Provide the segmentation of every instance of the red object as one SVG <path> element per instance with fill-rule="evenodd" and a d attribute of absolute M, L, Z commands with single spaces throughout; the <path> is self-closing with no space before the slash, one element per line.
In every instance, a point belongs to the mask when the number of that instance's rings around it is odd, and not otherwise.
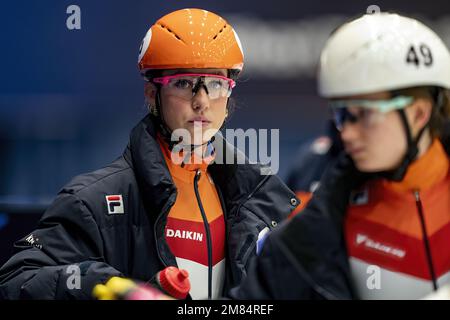
<path fill-rule="evenodd" d="M 187 271 L 182 269 L 182 270 L 172 266 L 169 266 L 163 270 L 158 273 L 157 280 L 161 288 L 168 294 L 173 297 L 177 299 L 185 299 L 190 291 L 190 286 L 189 275 Z"/>

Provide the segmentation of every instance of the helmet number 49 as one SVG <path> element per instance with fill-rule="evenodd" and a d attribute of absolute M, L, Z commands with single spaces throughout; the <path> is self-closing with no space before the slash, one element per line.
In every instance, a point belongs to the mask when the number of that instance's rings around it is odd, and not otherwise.
<path fill-rule="evenodd" d="M 427 45 L 423 44 L 422 43 L 419 47 L 412 45 L 409 48 L 406 58 L 406 63 L 409 64 L 411 63 L 416 65 L 416 67 L 418 67 L 422 65 L 422 64 L 427 67 L 430 67 L 433 63 L 433 58 L 432 53 L 430 49 Z"/>

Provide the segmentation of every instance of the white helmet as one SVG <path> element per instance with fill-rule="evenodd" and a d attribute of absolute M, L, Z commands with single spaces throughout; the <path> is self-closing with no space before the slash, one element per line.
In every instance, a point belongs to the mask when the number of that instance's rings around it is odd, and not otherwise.
<path fill-rule="evenodd" d="M 321 96 L 329 98 L 386 91 L 418 86 L 437 86 L 450 89 L 450 53 L 441 39 L 429 28 L 417 20 L 390 13 L 376 13 L 365 15 L 342 26 L 329 38 L 321 54 L 318 79 L 319 92 Z"/>

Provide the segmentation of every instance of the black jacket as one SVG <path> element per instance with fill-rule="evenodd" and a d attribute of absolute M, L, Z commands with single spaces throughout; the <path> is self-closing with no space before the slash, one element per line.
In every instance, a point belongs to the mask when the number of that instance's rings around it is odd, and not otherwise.
<path fill-rule="evenodd" d="M 155 126 L 150 116 L 146 116 L 132 131 L 129 143 L 123 155 L 107 167 L 75 178 L 59 192 L 58 196 L 42 217 L 36 230 L 16 243 L 17 252 L 0 270 L 0 296 L 7 299 L 31 298 L 46 299 L 90 299 L 93 286 L 117 274 L 146 282 L 167 265 L 176 265 L 176 261 L 164 239 L 164 231 L 167 215 L 177 196 L 177 191 L 155 137 Z M 276 175 L 260 175 L 260 165 L 248 164 L 211 164 L 208 169 L 216 185 L 224 207 L 226 223 L 226 272 L 224 292 L 237 285 L 247 274 L 249 259 L 256 254 L 256 242 L 259 232 L 267 226 L 271 229 L 294 209 L 298 201 L 293 200 L 295 196 Z M 124 214 L 108 215 L 106 195 L 123 195 Z M 76 273 L 73 264 L 79 267 L 81 279 L 78 290 L 73 277 Z M 223 142 L 224 147 L 218 153 L 228 150 L 236 156 L 241 153 L 228 144 Z M 219 134 L 215 142 L 223 141 Z"/>

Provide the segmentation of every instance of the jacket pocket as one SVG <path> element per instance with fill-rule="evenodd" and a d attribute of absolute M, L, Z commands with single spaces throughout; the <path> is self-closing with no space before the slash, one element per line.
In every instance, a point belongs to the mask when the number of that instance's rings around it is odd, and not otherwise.
<path fill-rule="evenodd" d="M 251 258 L 256 255 L 256 245 L 258 238 L 258 236 L 262 230 L 268 227 L 270 230 L 270 226 L 258 216 L 243 206 L 242 206 L 239 214 L 234 221 L 229 221 L 229 256 L 232 261 L 231 265 L 233 266 L 233 272 L 239 280 L 246 276 L 246 272 L 248 263 Z"/>

